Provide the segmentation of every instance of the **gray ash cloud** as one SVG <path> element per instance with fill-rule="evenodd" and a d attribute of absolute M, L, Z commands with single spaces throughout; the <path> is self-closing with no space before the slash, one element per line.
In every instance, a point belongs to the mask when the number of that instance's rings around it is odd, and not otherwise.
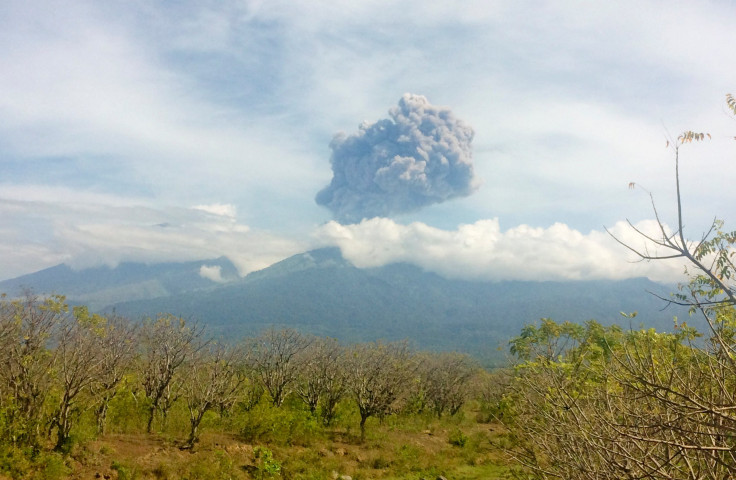
<path fill-rule="evenodd" d="M 342 133 L 336 135 L 330 144 L 333 175 L 331 183 L 317 194 L 315 202 L 330 209 L 336 220 L 343 224 L 356 223 L 365 218 L 386 217 L 392 214 L 414 211 L 428 205 L 471 194 L 477 186 L 473 170 L 471 144 L 474 134 L 472 128 L 454 116 L 448 108 L 431 105 L 423 95 L 405 94 L 389 112 L 390 117 L 372 124 L 362 123 L 358 132 L 350 135 Z"/>

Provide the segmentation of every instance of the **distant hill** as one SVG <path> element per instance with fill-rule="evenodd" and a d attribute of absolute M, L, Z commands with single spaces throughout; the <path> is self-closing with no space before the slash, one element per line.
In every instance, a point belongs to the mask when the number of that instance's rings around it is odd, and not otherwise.
<path fill-rule="evenodd" d="M 112 304 L 122 301 L 149 299 L 212 288 L 221 284 L 201 275 L 202 265 L 218 271 L 223 282 L 239 280 L 237 269 L 226 257 L 216 259 L 203 261 L 175 263 L 165 263 L 149 265 L 137 263 L 122 263 L 114 268 L 105 266 L 80 270 L 74 270 L 66 265 L 59 265 L 31 274 L 0 282 L 0 291 L 15 296 L 30 288 L 34 292 L 47 294 L 56 293 L 65 295 L 70 302 L 85 304 L 94 310 L 100 310 Z"/>
<path fill-rule="evenodd" d="M 269 326 L 289 326 L 320 335 L 334 337 L 347 342 L 381 339 L 410 339 L 418 348 L 466 351 L 487 358 L 500 358 L 497 347 L 505 348 L 508 339 L 517 334 L 523 325 L 547 317 L 578 322 L 595 319 L 605 324 L 617 323 L 636 328 L 644 326 L 670 331 L 673 315 L 686 316 L 684 309 L 661 309 L 666 305 L 647 291 L 666 297 L 673 289 L 644 279 L 555 282 L 487 282 L 451 280 L 409 264 L 393 264 L 378 268 L 360 269 L 343 259 L 338 248 L 327 248 L 296 255 L 243 278 L 219 285 L 198 275 L 201 265 L 220 265 L 223 272 L 234 273 L 234 267 L 225 260 L 147 266 L 124 264 L 115 269 L 93 269 L 70 273 L 66 267 L 56 267 L 22 278 L 38 292 L 54 291 L 64 293 L 74 300 L 90 298 L 97 310 L 114 311 L 135 318 L 168 312 L 205 323 L 211 335 L 233 338 L 255 333 Z M 623 312 L 639 312 L 633 323 L 619 314 Z M 53 279 L 58 273 L 58 279 L 71 279 L 68 285 Z M 0 291 L 7 290 L 6 282 L 0 282 Z"/>

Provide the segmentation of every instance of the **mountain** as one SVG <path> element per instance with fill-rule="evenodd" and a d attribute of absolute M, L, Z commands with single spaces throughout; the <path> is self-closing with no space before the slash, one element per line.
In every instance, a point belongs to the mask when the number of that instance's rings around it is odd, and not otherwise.
<path fill-rule="evenodd" d="M 204 323 L 211 335 L 234 338 L 256 333 L 269 326 L 290 326 L 308 332 L 349 342 L 382 339 L 410 339 L 418 348 L 461 350 L 488 358 L 499 358 L 498 346 L 504 349 L 508 339 L 518 334 L 522 326 L 544 317 L 579 322 L 595 319 L 605 324 L 617 323 L 635 328 L 642 326 L 671 331 L 673 315 L 686 317 L 687 312 L 673 307 L 663 310 L 666 304 L 648 292 L 667 297 L 672 288 L 643 279 L 554 282 L 529 282 L 523 281 L 485 282 L 448 279 L 409 264 L 392 264 L 377 268 L 359 269 L 343 258 L 338 248 L 327 248 L 296 255 L 245 277 L 222 284 L 207 281 L 198 275 L 202 264 L 214 265 L 214 261 L 150 266 L 121 265 L 116 269 L 94 269 L 71 273 L 59 267 L 28 276 L 26 280 L 37 292 L 47 291 L 32 281 L 45 279 L 56 291 L 75 294 L 69 298 L 94 298 L 96 310 L 113 311 L 135 318 L 167 312 Z M 50 281 L 56 272 L 60 278 L 72 276 L 74 280 L 65 291 L 63 284 Z M 84 288 L 101 287 L 103 283 L 109 287 L 85 295 Z M 619 315 L 635 311 L 639 314 L 633 321 Z M 116 301 L 102 302 L 116 297 L 112 293 L 121 293 Z M 148 284 L 156 286 L 152 291 L 144 291 Z M 227 266 L 224 259 L 219 259 L 222 270 Z M 81 280 L 88 273 L 92 279 Z"/>
<path fill-rule="evenodd" d="M 213 260 L 177 263 L 165 263 L 150 265 L 135 263 L 122 263 L 114 268 L 106 266 L 79 270 L 75 270 L 66 265 L 59 265 L 31 274 L 0 282 L 0 291 L 15 296 L 28 289 L 38 293 L 56 293 L 65 295 L 70 303 L 84 304 L 95 310 L 100 310 L 109 305 L 122 301 L 150 299 L 218 287 L 221 283 L 202 276 L 202 267 L 210 267 L 210 271 L 219 272 L 222 282 L 239 280 L 237 269 L 227 258 L 221 257 Z"/>

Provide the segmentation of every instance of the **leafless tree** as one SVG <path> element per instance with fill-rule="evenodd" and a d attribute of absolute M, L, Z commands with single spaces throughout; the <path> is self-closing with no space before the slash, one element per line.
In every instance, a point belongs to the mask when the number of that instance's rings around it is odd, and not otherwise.
<path fill-rule="evenodd" d="M 56 409 L 52 418 L 52 425 L 57 431 L 56 449 L 61 449 L 69 437 L 73 423 L 73 417 L 78 411 L 78 397 L 82 392 L 93 384 L 100 374 L 103 355 L 99 340 L 105 329 L 105 319 L 98 315 L 90 314 L 86 307 L 75 307 L 73 316 L 65 316 L 59 328 L 56 348 L 57 366 L 60 391 L 61 395 Z"/>
<path fill-rule="evenodd" d="M 101 351 L 100 368 L 95 381 L 91 386 L 91 392 L 97 403 L 95 410 L 98 434 L 103 434 L 105 430 L 107 414 L 110 402 L 116 395 L 119 387 L 125 375 L 130 369 L 135 359 L 137 343 L 137 329 L 138 325 L 123 317 L 114 314 L 106 316 L 103 328 L 98 337 L 98 343 L 97 348 Z"/>
<path fill-rule="evenodd" d="M 246 378 L 242 365 L 242 351 L 237 347 L 233 347 L 218 343 L 210 343 L 207 347 L 196 353 L 188 364 L 187 372 L 183 383 L 186 401 L 190 416 L 190 431 L 189 436 L 185 444 L 185 448 L 192 448 L 199 437 L 199 427 L 206 412 L 219 406 L 230 405 L 234 403 Z"/>
<path fill-rule="evenodd" d="M 140 337 L 141 345 L 141 373 L 144 392 L 150 403 L 147 425 L 147 432 L 152 433 L 154 416 L 157 410 L 161 410 L 165 418 L 166 412 L 178 395 L 178 383 L 175 383 L 175 377 L 184 363 L 202 346 L 200 341 L 204 330 L 196 324 L 188 325 L 184 319 L 170 315 L 162 315 L 154 320 L 149 319 L 142 324 Z"/>
<path fill-rule="evenodd" d="M 370 416 L 380 416 L 390 414 L 407 390 L 407 386 L 416 370 L 416 366 L 407 342 L 387 343 L 376 343 L 358 344 L 349 349 L 346 354 L 345 363 L 347 386 L 349 392 L 353 397 L 359 410 L 360 418 L 361 441 L 365 441 L 365 423 Z"/>
<path fill-rule="evenodd" d="M 324 424 L 329 425 L 334 417 L 336 406 L 344 394 L 346 385 L 345 372 L 343 366 L 344 350 L 334 338 L 318 338 L 306 349 L 302 353 L 299 363 L 298 379 L 295 385 L 295 391 L 309 407 L 313 414 L 320 405 Z"/>
<path fill-rule="evenodd" d="M 3 293 L 4 294 L 0 294 L 0 351 L 8 351 L 11 347 L 11 343 L 15 341 L 15 331 L 16 329 L 14 317 L 15 308 L 11 302 L 7 300 L 7 295 Z"/>
<path fill-rule="evenodd" d="M 257 337 L 249 342 L 249 363 L 258 376 L 271 397 L 274 406 L 280 406 L 289 392 L 297 377 L 298 371 L 298 361 L 302 352 L 309 346 L 311 339 L 292 329 L 276 329 L 270 328 Z"/>
<path fill-rule="evenodd" d="M 55 352 L 49 348 L 55 329 L 69 312 L 63 296 L 54 296 L 43 298 L 27 292 L 20 298 L 11 302 L 3 298 L 0 302 L 0 328 L 3 338 L 3 354 L 0 358 L 0 383 L 3 395 L 1 401 L 5 407 L 8 429 L 5 434 L 12 443 L 37 445 L 42 424 L 43 406 L 53 381 L 52 373 L 56 359 Z"/>
<path fill-rule="evenodd" d="M 252 409 L 262 400 L 265 390 L 259 376 L 246 360 L 246 362 L 242 367 L 245 376 L 245 380 L 242 389 L 241 394 L 235 403 L 240 409 L 247 412 Z M 221 414 L 229 406 L 224 403 L 221 407 Z"/>
<path fill-rule="evenodd" d="M 477 369 L 474 363 L 468 355 L 457 353 L 447 352 L 445 353 L 427 353 L 422 355 L 420 363 L 420 377 L 425 399 L 436 415 L 440 417 L 447 411 L 453 416 L 466 401 L 469 393 L 469 381 Z"/>

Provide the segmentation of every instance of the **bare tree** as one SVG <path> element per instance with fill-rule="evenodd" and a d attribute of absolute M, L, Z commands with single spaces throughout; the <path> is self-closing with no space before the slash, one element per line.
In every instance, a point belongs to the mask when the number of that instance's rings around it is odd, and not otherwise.
<path fill-rule="evenodd" d="M 235 403 L 238 407 L 244 411 L 249 411 L 257 405 L 262 400 L 265 390 L 258 374 L 251 366 L 246 359 L 245 365 L 241 367 L 245 376 L 245 380 L 243 385 L 241 394 Z M 229 406 L 223 403 L 220 407 L 221 413 Z"/>
<path fill-rule="evenodd" d="M 474 363 L 468 355 L 457 353 L 447 352 L 445 353 L 427 353 L 422 356 L 420 364 L 420 374 L 421 384 L 426 400 L 437 416 L 441 417 L 443 413 L 448 412 L 453 416 L 465 402 L 469 393 L 469 381 L 477 369 Z"/>
<path fill-rule="evenodd" d="M 289 392 L 297 377 L 300 354 L 309 346 L 311 340 L 294 329 L 283 329 L 277 330 L 272 328 L 267 330 L 249 343 L 249 363 L 258 376 L 271 397 L 274 406 L 280 406 Z"/>
<path fill-rule="evenodd" d="M 321 412 L 324 423 L 328 426 L 334 417 L 336 407 L 345 392 L 346 385 L 345 372 L 342 364 L 344 356 L 344 350 L 334 338 L 318 338 L 306 349 L 302 353 L 299 363 L 298 378 L 295 384 L 295 391 L 307 405 L 312 413 L 316 412 L 318 406 L 321 406 Z"/>
<path fill-rule="evenodd" d="M 691 312 L 699 309 L 715 334 L 720 329 L 717 320 L 713 315 L 718 313 L 717 306 L 736 306 L 736 289 L 731 282 L 736 276 L 736 266 L 733 262 L 733 252 L 736 245 L 736 232 L 727 232 L 723 230 L 724 222 L 718 219 L 714 219 L 709 229 L 696 241 L 691 241 L 686 238 L 682 204 L 682 196 L 679 171 L 680 151 L 684 145 L 710 138 L 710 134 L 686 131 L 676 139 L 668 140 L 668 145 L 673 149 L 675 164 L 675 181 L 677 218 L 675 231 L 671 232 L 660 217 L 653 197 L 650 192 L 652 208 L 656 219 L 658 234 L 652 235 L 645 233 L 629 222 L 629 227 L 645 241 L 645 246 L 641 248 L 628 244 L 609 231 L 613 238 L 643 261 L 682 259 L 686 260 L 692 270 L 690 283 L 682 287 L 685 293 L 675 295 L 669 302 L 691 307 Z M 733 109 L 733 97 L 729 96 L 728 106 Z M 633 181 L 629 187 L 635 188 Z"/>
<path fill-rule="evenodd" d="M 15 341 L 15 333 L 16 329 L 14 317 L 15 308 L 12 303 L 7 300 L 7 295 L 4 293 L 0 295 L 0 351 L 8 351 L 11 347 L 11 343 Z"/>
<path fill-rule="evenodd" d="M 156 411 L 161 409 L 164 419 L 168 409 L 178 396 L 178 385 L 174 383 L 175 377 L 179 370 L 195 351 L 201 348 L 200 340 L 204 329 L 196 325 L 187 325 L 185 319 L 171 315 L 163 315 L 153 320 L 149 319 L 142 324 L 140 337 L 142 350 L 141 355 L 141 373 L 144 392 L 150 403 L 147 425 L 148 434 L 152 432 L 153 422 Z"/>
<path fill-rule="evenodd" d="M 80 394 L 94 383 L 100 372 L 102 361 L 102 351 L 99 347 L 99 337 L 103 335 L 105 319 L 98 315 L 89 313 L 87 307 L 74 307 L 74 316 L 68 316 L 64 318 L 60 326 L 57 341 L 56 352 L 59 383 L 61 394 L 58 405 L 52 418 L 52 426 L 56 427 L 57 431 L 56 449 L 62 449 L 70 435 L 73 424 L 73 417 L 78 411 L 77 399 Z"/>
<path fill-rule="evenodd" d="M 42 424 L 43 406 L 53 381 L 52 371 L 55 365 L 56 355 L 49 347 L 55 329 L 69 312 L 63 296 L 53 296 L 42 298 L 27 291 L 20 299 L 9 301 L 3 298 L 0 302 L 0 329 L 4 338 L 3 354 L 0 358 L 0 383 L 3 393 L 0 402 L 4 403 L 8 427 L 8 431 L 4 433 L 13 444 L 37 445 Z"/>
<path fill-rule="evenodd" d="M 390 414 L 406 390 L 409 382 L 415 372 L 416 368 L 411 352 L 406 342 L 390 343 L 379 343 L 357 344 L 347 351 L 345 359 L 345 365 L 348 390 L 353 397 L 359 410 L 360 416 L 361 441 L 365 441 L 365 423 L 370 416 L 381 416 Z"/>
<path fill-rule="evenodd" d="M 184 388 L 187 405 L 190 416 L 190 432 L 184 448 L 192 448 L 199 437 L 199 427 L 206 412 L 215 407 L 234 403 L 246 378 L 242 366 L 242 351 L 238 348 L 212 342 L 208 347 L 200 350 L 189 362 L 184 382 Z"/>
<path fill-rule="evenodd" d="M 103 328 L 98 337 L 97 347 L 101 354 L 99 371 L 94 383 L 90 386 L 93 396 L 97 402 L 95 410 L 98 434 L 103 434 L 105 430 L 107 414 L 110 402 L 116 395 L 120 384 L 132 365 L 136 354 L 137 325 L 126 318 L 114 314 L 106 316 Z"/>

